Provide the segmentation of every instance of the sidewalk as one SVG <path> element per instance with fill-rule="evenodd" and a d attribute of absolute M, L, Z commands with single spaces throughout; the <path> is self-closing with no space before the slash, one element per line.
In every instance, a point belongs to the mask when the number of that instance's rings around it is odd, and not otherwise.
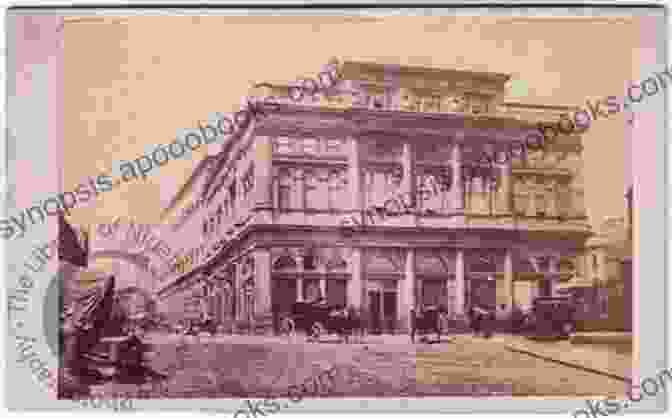
<path fill-rule="evenodd" d="M 613 351 L 591 345 L 574 345 L 569 341 L 565 340 L 561 341 L 536 342 L 520 336 L 496 334 L 491 340 L 503 344 L 508 350 L 525 354 L 571 367 L 603 375 L 620 380 L 630 382 L 632 374 L 632 355 L 620 354 Z"/>
<path fill-rule="evenodd" d="M 570 341 L 574 344 L 595 344 L 618 345 L 632 347 L 633 337 L 632 332 L 577 332 L 571 336 Z"/>

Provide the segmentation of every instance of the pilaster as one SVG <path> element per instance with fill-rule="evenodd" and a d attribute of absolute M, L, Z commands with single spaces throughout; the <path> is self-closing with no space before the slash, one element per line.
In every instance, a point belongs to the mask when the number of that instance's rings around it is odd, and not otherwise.
<path fill-rule="evenodd" d="M 464 313 L 466 290 L 465 287 L 464 254 L 464 250 L 458 249 L 456 255 L 455 278 L 456 281 L 455 286 L 456 297 L 455 300 L 456 301 L 455 312 L 458 316 L 462 316 Z"/>
<path fill-rule="evenodd" d="M 459 211 L 463 211 L 465 207 L 464 186 L 462 171 L 462 151 L 464 136 L 463 132 L 458 132 L 456 135 L 452 151 L 453 186 L 453 194 L 452 198 L 453 204 L 453 209 Z"/>
<path fill-rule="evenodd" d="M 257 136 L 254 140 L 254 170 L 255 208 L 257 210 L 271 210 L 273 207 L 273 198 L 272 190 L 273 186 L 272 159 L 273 153 L 271 136 Z"/>
<path fill-rule="evenodd" d="M 326 300 L 327 296 L 327 280 L 325 276 L 324 276 L 319 279 L 319 285 L 322 298 L 323 296 Z"/>
<path fill-rule="evenodd" d="M 551 284 L 551 296 L 558 296 L 557 290 L 557 286 L 559 283 L 559 277 L 556 275 L 559 271 L 559 257 L 551 257 L 549 265 L 549 272 L 552 273 Z"/>
<path fill-rule="evenodd" d="M 404 142 L 403 145 L 402 157 L 403 177 L 401 184 L 401 193 L 409 198 L 410 207 L 417 209 L 416 182 L 415 153 L 413 144 L 410 142 Z"/>
<path fill-rule="evenodd" d="M 295 257 L 297 265 L 297 278 L 296 282 L 297 290 L 296 300 L 300 302 L 304 301 L 303 288 L 303 274 L 304 258 L 302 254 Z"/>
<path fill-rule="evenodd" d="M 254 250 L 254 256 L 255 275 L 254 279 L 256 290 L 255 305 L 254 307 L 256 315 L 262 317 L 271 313 L 271 257 L 270 250 L 266 248 L 259 248 Z"/>
<path fill-rule="evenodd" d="M 501 303 L 506 304 L 506 308 L 507 312 L 510 312 L 514 302 L 513 297 L 513 268 L 512 251 L 508 248 L 505 253 L 504 262 L 504 275 L 502 288 L 502 292 Z"/>
<path fill-rule="evenodd" d="M 363 249 L 355 247 L 351 249 L 350 264 L 350 279 L 347 284 L 347 304 L 353 306 L 357 309 L 363 308 L 364 277 L 363 276 Z"/>
<path fill-rule="evenodd" d="M 501 186 L 499 195 L 498 200 L 500 203 L 501 212 L 505 214 L 512 212 L 512 202 L 513 198 L 512 193 L 512 173 L 511 162 L 507 161 L 506 163 L 500 165 Z"/>
<path fill-rule="evenodd" d="M 410 330 L 411 323 L 410 310 L 416 307 L 418 303 L 416 300 L 416 287 L 415 256 L 415 249 L 409 248 L 406 254 L 405 270 L 404 279 L 398 282 L 399 289 L 398 290 L 400 299 L 399 320 L 402 327 L 406 330 Z"/>
<path fill-rule="evenodd" d="M 349 144 L 348 165 L 348 186 L 351 199 L 350 204 L 350 208 L 353 212 L 353 215 L 361 222 L 360 216 L 363 209 L 363 200 L 362 173 L 360 149 L 361 147 L 357 138 L 353 137 L 349 137 L 348 140 Z"/>

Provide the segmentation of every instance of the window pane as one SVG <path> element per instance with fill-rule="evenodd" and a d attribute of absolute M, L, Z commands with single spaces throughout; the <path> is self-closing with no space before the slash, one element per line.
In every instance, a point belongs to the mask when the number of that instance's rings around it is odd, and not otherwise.
<path fill-rule="evenodd" d="M 289 186 L 281 185 L 279 188 L 279 209 L 290 209 L 291 207 L 291 189 Z"/>
<path fill-rule="evenodd" d="M 342 143 L 340 140 L 336 139 L 330 139 L 328 140 L 327 141 L 327 152 L 334 153 L 336 153 L 341 151 Z"/>
<path fill-rule="evenodd" d="M 308 279 L 303 282 L 304 288 L 304 298 L 307 302 L 316 301 L 321 295 L 321 293 L 318 280 Z"/>
<path fill-rule="evenodd" d="M 346 306 L 347 298 L 346 281 L 342 280 L 327 280 L 327 300 L 329 305 Z"/>
<path fill-rule="evenodd" d="M 276 152 L 281 153 L 290 153 L 293 151 L 292 148 L 292 142 L 290 138 L 282 137 L 278 138 L 277 138 L 275 142 L 276 146 Z"/>
<path fill-rule="evenodd" d="M 309 138 L 311 139 L 304 139 L 303 142 L 303 152 L 311 154 L 317 154 L 319 150 L 318 149 L 318 141 L 315 139 Z"/>

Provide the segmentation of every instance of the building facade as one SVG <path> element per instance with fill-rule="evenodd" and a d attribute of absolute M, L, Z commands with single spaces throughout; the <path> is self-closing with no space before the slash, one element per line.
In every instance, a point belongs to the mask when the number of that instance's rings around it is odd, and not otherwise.
<path fill-rule="evenodd" d="M 583 268 L 585 242 L 590 233 L 583 202 L 582 148 L 580 135 L 561 135 L 541 148 L 524 150 L 525 138 L 537 130 L 537 121 L 553 122 L 572 108 L 505 103 L 504 96 L 508 75 L 353 62 L 330 63 L 323 70 L 339 73 L 339 81 L 332 87 L 296 102 L 296 87 L 266 83 L 253 94 L 272 98 L 279 104 L 241 134 L 225 144 L 220 155 L 206 158 L 166 210 L 165 223 L 172 225 L 180 241 L 187 240 L 207 254 L 197 261 L 192 260 L 163 277 L 157 289 L 159 304 L 186 311 L 185 302 L 194 293 L 200 301 L 201 315 L 218 321 L 224 327 L 234 327 L 239 322 L 270 323 L 273 312 L 288 311 L 293 302 L 325 297 L 331 305 L 351 305 L 363 311 L 371 329 L 392 332 L 408 328 L 410 309 L 423 305 L 444 305 L 454 317 L 461 318 L 471 304 L 528 307 L 535 296 L 558 294 L 556 289 Z M 483 154 L 494 156 L 492 165 L 483 164 Z"/>
<path fill-rule="evenodd" d="M 580 280 L 571 280 L 566 283 L 568 293 L 572 295 L 579 309 L 581 320 L 578 325 L 579 330 L 592 331 L 631 331 L 633 314 L 632 261 L 632 188 L 626 194 L 626 210 L 625 217 L 608 218 L 603 221 L 596 234 L 586 242 L 586 275 Z"/>

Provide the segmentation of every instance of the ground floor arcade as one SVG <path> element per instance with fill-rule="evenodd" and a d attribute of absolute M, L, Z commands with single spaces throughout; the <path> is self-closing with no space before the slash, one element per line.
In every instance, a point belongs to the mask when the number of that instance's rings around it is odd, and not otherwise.
<path fill-rule="evenodd" d="M 566 241 L 511 245 L 509 240 L 489 241 L 481 237 L 471 245 L 449 245 L 446 241 L 419 245 L 411 239 L 401 244 L 389 236 L 385 243 L 372 240 L 353 242 L 312 240 L 276 245 L 270 242 L 253 244 L 236 256 L 214 265 L 185 287 L 199 316 L 213 320 L 225 326 L 241 321 L 270 321 L 274 314 L 289 312 L 295 301 L 312 301 L 324 296 L 330 305 L 353 306 L 361 312 L 371 330 L 390 332 L 408 329 L 410 309 L 428 305 L 444 305 L 453 318 L 462 318 L 469 307 L 475 304 L 492 307 L 504 305 L 508 310 L 515 304 L 523 308 L 529 307 L 536 296 L 556 296 L 556 288 L 575 274 L 581 255 L 579 248 L 565 246 Z"/>

